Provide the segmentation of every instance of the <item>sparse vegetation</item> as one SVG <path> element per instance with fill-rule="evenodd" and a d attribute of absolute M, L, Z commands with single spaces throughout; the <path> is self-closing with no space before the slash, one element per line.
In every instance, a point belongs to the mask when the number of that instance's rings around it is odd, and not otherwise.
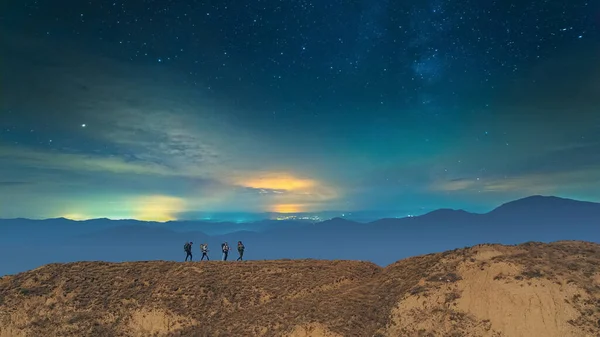
<path fill-rule="evenodd" d="M 594 309 L 598 306 L 594 301 L 600 298 L 600 292 L 598 288 L 600 277 L 600 245 L 585 242 L 563 241 L 550 244 L 536 243 L 529 243 L 518 246 L 523 252 L 519 254 L 509 254 L 499 257 L 498 261 L 502 261 L 517 264 L 523 266 L 524 273 L 515 277 L 517 280 L 542 278 L 554 281 L 563 281 L 564 284 L 581 289 L 592 300 L 585 302 L 580 294 L 574 295 L 569 301 L 581 315 L 578 319 L 568 323 L 587 329 L 597 329 L 597 321 L 600 317 L 597 309 L 590 315 L 589 309 Z M 537 259 L 531 257 L 542 257 Z M 595 276 L 599 278 L 594 281 Z"/>
<path fill-rule="evenodd" d="M 50 265 L 36 270 L 0 279 L 0 325 L 11 321 L 11 312 L 25 318 L 12 328 L 20 329 L 30 335 L 59 336 L 96 335 L 101 336 L 128 335 L 135 331 L 144 335 L 214 336 L 227 335 L 252 336 L 285 336 L 300 327 L 342 336 L 470 336 L 485 333 L 490 336 L 500 336 L 501 332 L 493 331 L 490 319 L 479 320 L 467 312 L 458 310 L 460 302 L 469 299 L 460 284 L 470 281 L 459 266 L 467 266 L 474 273 L 486 276 L 486 280 L 507 280 L 503 282 L 487 282 L 496 287 L 542 288 L 551 286 L 571 291 L 570 296 L 559 298 L 556 303 L 577 309 L 581 316 L 569 321 L 569 326 L 600 336 L 600 246 L 581 242 L 562 242 L 553 244 L 529 243 L 518 246 L 497 248 L 506 253 L 488 255 L 491 245 L 457 250 L 440 254 L 430 254 L 399 261 L 385 268 L 366 262 L 303 260 L 269 261 L 251 261 L 243 263 L 204 262 L 180 263 L 162 261 L 127 263 L 86 262 Z M 398 307 L 398 303 L 412 297 L 415 309 L 404 312 L 402 318 L 413 317 L 415 326 L 406 325 L 405 321 L 393 321 L 391 313 Z M 443 333 L 417 324 L 426 321 L 437 327 L 449 327 Z M 504 262 L 519 269 L 498 269 L 493 266 Z M 429 303 L 429 309 L 420 306 L 425 302 Z"/>
<path fill-rule="evenodd" d="M 461 297 L 460 293 L 456 291 L 452 291 L 452 292 L 447 293 L 445 297 L 445 303 L 447 304 L 451 303 L 455 301 Z"/>
<path fill-rule="evenodd" d="M 536 278 L 540 278 L 544 276 L 541 271 L 537 270 L 527 270 L 521 273 L 522 276 L 528 279 Z"/>
<path fill-rule="evenodd" d="M 460 276 L 455 273 L 448 273 L 444 274 L 441 273 L 430 276 L 427 280 L 427 281 L 432 282 L 456 282 L 462 279 Z"/>
<path fill-rule="evenodd" d="M 419 286 L 415 287 L 410 290 L 410 294 L 412 295 L 416 295 L 424 293 L 427 291 L 427 288 L 423 286 Z"/>

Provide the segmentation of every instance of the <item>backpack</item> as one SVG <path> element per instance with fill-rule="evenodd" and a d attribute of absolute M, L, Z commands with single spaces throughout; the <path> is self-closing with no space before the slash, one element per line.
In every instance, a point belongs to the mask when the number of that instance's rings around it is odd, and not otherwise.
<path fill-rule="evenodd" d="M 190 250 L 190 245 L 189 243 L 185 243 L 184 246 L 184 251 L 187 252 Z"/>

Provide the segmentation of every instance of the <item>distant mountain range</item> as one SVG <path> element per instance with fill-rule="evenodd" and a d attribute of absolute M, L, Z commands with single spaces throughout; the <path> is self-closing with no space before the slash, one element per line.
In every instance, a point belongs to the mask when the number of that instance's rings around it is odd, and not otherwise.
<path fill-rule="evenodd" d="M 27 270 L 47 263 L 83 260 L 98 260 L 117 261 L 162 259 L 179 260 L 184 258 L 182 247 L 186 241 L 193 241 L 195 256 L 199 255 L 198 247 L 201 242 L 209 243 L 211 259 L 219 258 L 220 243 L 226 241 L 233 247 L 239 239 L 246 244 L 246 257 L 250 259 L 302 258 L 370 260 L 382 266 L 405 257 L 447 250 L 484 243 L 516 244 L 529 241 L 585 240 L 600 242 L 600 204 L 555 197 L 533 196 L 507 203 L 485 214 L 470 213 L 463 210 L 440 209 L 420 216 L 382 219 L 366 223 L 362 223 L 336 218 L 316 223 L 303 221 L 267 220 L 249 223 L 190 221 L 175 221 L 163 223 L 132 220 L 97 219 L 84 221 L 74 221 L 62 218 L 45 220 L 11 219 L 0 220 L 0 259 L 7 259 L 6 263 L 0 263 L 0 275 Z M 237 252 L 233 251 L 234 260 Z"/>

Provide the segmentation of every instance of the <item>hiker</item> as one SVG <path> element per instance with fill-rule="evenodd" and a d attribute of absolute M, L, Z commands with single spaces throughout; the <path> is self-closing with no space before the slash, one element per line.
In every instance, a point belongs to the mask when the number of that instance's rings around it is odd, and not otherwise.
<path fill-rule="evenodd" d="M 184 245 L 184 251 L 186 252 L 186 256 L 185 260 L 186 262 L 189 256 L 190 260 L 191 262 L 192 260 L 192 248 L 193 242 L 186 242 Z"/>
<path fill-rule="evenodd" d="M 227 241 L 222 244 L 223 260 L 224 261 L 226 261 L 228 256 L 229 248 Z"/>
<path fill-rule="evenodd" d="M 238 259 L 235 261 L 243 261 L 243 255 L 245 247 L 241 241 L 238 241 L 238 247 L 237 247 L 239 255 Z"/>
<path fill-rule="evenodd" d="M 200 246 L 202 254 L 201 261 L 206 257 L 207 261 L 209 261 L 209 258 L 207 254 L 209 250 L 208 251 L 208 246 L 205 242 L 204 244 L 200 244 L 202 245 Z"/>

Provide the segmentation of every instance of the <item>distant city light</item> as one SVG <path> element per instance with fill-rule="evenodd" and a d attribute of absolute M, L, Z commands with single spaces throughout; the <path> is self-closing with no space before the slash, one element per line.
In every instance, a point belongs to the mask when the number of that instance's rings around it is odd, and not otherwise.
<path fill-rule="evenodd" d="M 307 215 L 300 215 L 302 216 L 294 215 L 288 215 L 284 216 L 280 215 L 281 216 L 277 216 L 274 220 L 282 221 L 285 220 L 302 220 L 319 221 L 323 221 L 321 220 L 323 219 L 318 216 L 314 215 L 311 216 Z"/>

